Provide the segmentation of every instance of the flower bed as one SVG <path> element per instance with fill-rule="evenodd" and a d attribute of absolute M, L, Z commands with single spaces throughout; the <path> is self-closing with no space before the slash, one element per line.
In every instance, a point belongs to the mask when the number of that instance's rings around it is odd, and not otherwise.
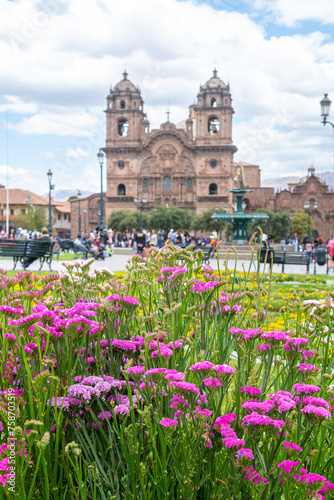
<path fill-rule="evenodd" d="M 270 291 L 274 285 L 266 275 L 216 272 L 209 266 L 200 266 L 201 254 L 166 247 L 159 251 L 152 248 L 143 259 L 134 256 L 123 276 L 113 277 L 108 270 L 90 270 L 91 261 L 66 262 L 67 273 L 39 278 L 30 273 L 20 273 L 10 280 L 3 271 L 0 275 L 1 316 L 0 495 L 22 499 L 126 499 L 130 498 L 161 499 L 276 499 L 329 498 L 334 492 L 333 418 L 332 298 L 329 290 L 318 303 L 298 292 L 281 312 L 270 310 Z M 282 316 L 286 328 L 277 330 L 269 327 Z"/>

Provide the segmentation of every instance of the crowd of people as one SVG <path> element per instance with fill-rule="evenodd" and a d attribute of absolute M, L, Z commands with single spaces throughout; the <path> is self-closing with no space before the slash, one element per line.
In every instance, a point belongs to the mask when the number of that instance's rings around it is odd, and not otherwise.
<path fill-rule="evenodd" d="M 295 252 L 301 252 L 309 262 L 313 261 L 315 257 L 315 252 L 318 246 L 324 246 L 325 243 L 323 238 L 319 236 L 312 242 L 308 234 L 305 235 L 301 242 L 298 233 L 294 233 L 292 240 L 289 236 L 283 237 L 280 243 L 281 247 L 284 252 L 293 250 Z M 264 234 L 262 236 L 262 246 L 271 248 L 271 239 L 268 235 Z M 328 240 L 326 246 L 331 256 L 330 246 L 329 244 L 331 240 Z"/>
<path fill-rule="evenodd" d="M 134 229 L 130 232 L 124 232 L 108 230 L 103 236 L 103 240 L 106 244 L 102 244 L 100 236 L 97 231 L 93 231 L 88 235 L 85 234 L 79 235 L 73 241 L 76 248 L 81 251 L 85 249 L 96 258 L 105 257 L 111 255 L 114 247 L 132 248 L 133 253 L 143 253 L 144 248 L 156 247 L 161 248 L 168 239 L 174 245 L 187 247 L 191 245 L 201 246 L 206 245 L 210 245 L 214 248 L 218 241 L 218 235 L 214 230 L 208 237 L 200 236 L 191 236 L 189 232 L 181 230 L 177 231 L 171 228 L 168 232 L 161 229 L 157 231 L 155 230 L 150 231 L 141 228 L 138 230 Z M 69 239 L 73 239 L 69 234 Z"/>

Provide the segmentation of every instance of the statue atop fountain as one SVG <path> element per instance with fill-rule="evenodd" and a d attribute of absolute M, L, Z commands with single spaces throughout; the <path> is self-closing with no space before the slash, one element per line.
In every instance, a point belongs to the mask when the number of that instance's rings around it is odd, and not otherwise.
<path fill-rule="evenodd" d="M 226 191 L 233 193 L 233 194 L 236 199 L 235 213 L 217 213 L 212 215 L 212 219 L 222 219 L 227 222 L 231 222 L 233 226 L 233 232 L 234 236 L 233 243 L 240 244 L 244 244 L 248 242 L 247 231 L 247 226 L 249 222 L 268 218 L 268 214 L 258 213 L 244 213 L 243 208 L 243 200 L 245 193 L 253 191 L 246 188 L 243 167 L 241 163 L 237 163 L 231 164 L 236 167 L 236 174 L 234 178 L 234 188 Z"/>

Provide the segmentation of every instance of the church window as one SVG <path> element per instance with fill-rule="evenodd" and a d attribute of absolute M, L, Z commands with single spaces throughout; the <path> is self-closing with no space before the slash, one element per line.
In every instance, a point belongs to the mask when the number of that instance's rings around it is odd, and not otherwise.
<path fill-rule="evenodd" d="M 144 178 L 143 181 L 143 188 L 148 188 L 149 182 L 147 178 Z"/>
<path fill-rule="evenodd" d="M 121 169 L 123 169 L 125 165 L 125 162 L 122 160 L 121 159 L 118 163 L 118 167 Z"/>
<path fill-rule="evenodd" d="M 169 176 L 165 176 L 163 179 L 163 191 L 170 191 L 171 189 L 171 178 Z"/>
<path fill-rule="evenodd" d="M 118 132 L 120 136 L 125 137 L 128 135 L 128 131 L 129 125 L 128 121 L 124 119 L 120 119 L 118 123 Z"/>
<path fill-rule="evenodd" d="M 208 132 L 211 134 L 215 134 L 219 132 L 219 121 L 217 117 L 210 117 L 208 121 Z"/>
<path fill-rule="evenodd" d="M 217 161 L 216 159 L 212 159 L 211 161 L 210 159 L 210 165 L 213 169 L 214 168 L 217 166 Z"/>
<path fill-rule="evenodd" d="M 198 99 L 198 104 L 201 105 L 202 104 L 202 100 L 200 99 Z"/>
<path fill-rule="evenodd" d="M 123 99 L 120 104 L 121 109 L 125 109 L 125 102 Z"/>
<path fill-rule="evenodd" d="M 110 108 L 112 108 L 112 104 L 110 101 L 108 104 L 109 109 Z"/>
<path fill-rule="evenodd" d="M 211 107 L 217 107 L 217 102 L 215 98 L 212 98 L 211 101 Z"/>
<path fill-rule="evenodd" d="M 189 178 L 187 180 L 187 187 L 190 188 L 192 187 L 192 180 L 193 179 Z"/>
<path fill-rule="evenodd" d="M 213 183 L 211 183 L 209 187 L 209 195 L 217 195 L 217 184 Z"/>
<path fill-rule="evenodd" d="M 118 187 L 118 196 L 125 196 L 126 192 L 126 189 L 124 184 L 119 184 Z"/>
<path fill-rule="evenodd" d="M 136 105 L 136 101 L 134 101 L 133 106 L 135 109 Z"/>

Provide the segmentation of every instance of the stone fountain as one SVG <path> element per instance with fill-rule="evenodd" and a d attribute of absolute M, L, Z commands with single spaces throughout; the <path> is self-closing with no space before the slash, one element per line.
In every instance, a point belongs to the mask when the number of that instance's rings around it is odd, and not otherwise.
<path fill-rule="evenodd" d="M 227 222 L 232 223 L 234 236 L 233 241 L 234 244 L 244 244 L 248 242 L 247 231 L 247 227 L 248 223 L 261 220 L 268 219 L 268 215 L 263 213 L 245 213 L 243 210 L 243 198 L 247 192 L 252 192 L 252 189 L 246 189 L 244 178 L 243 168 L 241 164 L 237 162 L 236 167 L 236 176 L 234 179 L 234 188 L 226 191 L 233 193 L 236 199 L 235 212 L 233 213 L 216 213 L 212 215 L 212 219 L 220 219 Z"/>

